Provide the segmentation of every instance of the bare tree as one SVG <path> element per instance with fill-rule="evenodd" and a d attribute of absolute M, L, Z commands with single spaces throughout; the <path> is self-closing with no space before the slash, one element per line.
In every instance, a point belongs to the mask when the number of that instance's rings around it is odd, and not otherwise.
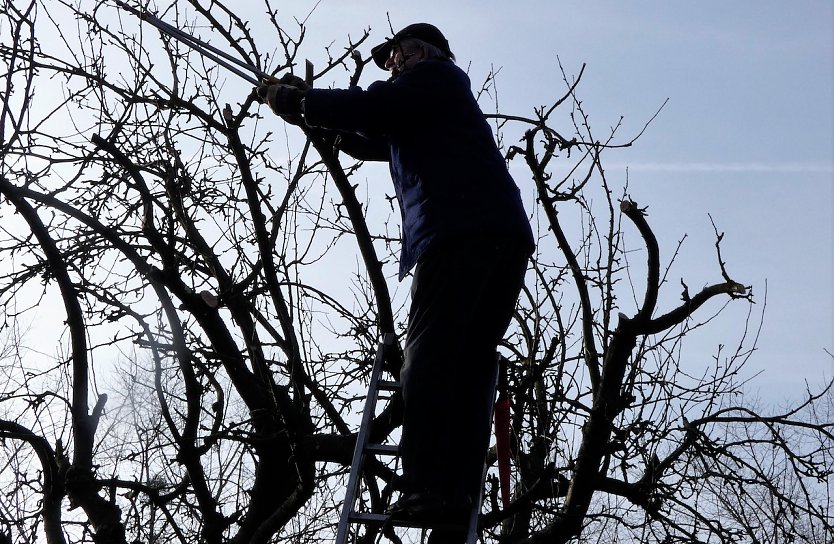
<path fill-rule="evenodd" d="M 364 179 L 376 170 L 341 156 L 332 135 L 262 118 L 259 105 L 208 61 L 103 3 L 3 1 L 0 199 L 0 304 L 5 345 L 0 361 L 5 384 L 0 391 L 0 476 L 7 491 L 0 500 L 1 542 L 223 542 L 332 541 L 375 343 L 383 332 L 404 332 L 404 292 L 392 281 L 397 235 L 391 198 L 363 198 Z M 808 392 L 807 401 L 785 410 L 755 409 L 744 401 L 740 371 L 756 347 L 755 319 L 740 323 L 734 349 L 721 348 L 708 360 L 688 360 L 683 345 L 720 312 L 721 303 L 753 304 L 751 288 L 733 279 L 720 250 L 723 234 L 716 229 L 716 282 L 695 292 L 673 286 L 673 257 L 664 262 L 647 213 L 604 170 L 602 155 L 633 144 L 639 136 L 620 138 L 618 127 L 601 138 L 593 132 L 577 94 L 582 70 L 551 105 L 526 116 L 491 113 L 509 161 L 526 167 L 535 192 L 539 245 L 513 326 L 503 345 L 509 364 L 515 473 L 513 501 L 500 506 L 494 477 L 487 478 L 483 525 L 488 542 L 823 542 L 832 539 L 832 428 L 830 388 Z M 268 5 L 258 30 L 223 3 L 192 0 L 167 4 L 159 13 L 267 72 L 294 70 L 305 29 Z M 368 60 L 361 55 L 368 30 L 353 39 L 336 37 L 315 81 L 356 85 Z M 24 333 L 38 307 L 60 300 L 64 330 L 49 347 Z M 364 499 L 379 509 L 397 486 L 393 466 L 378 464 Z M 395 398 L 375 417 L 373 432 L 380 440 L 395 431 L 400 414 Z M 494 78 L 487 76 L 480 98 L 495 96 Z M 401 362 L 395 352 L 388 364 L 395 375 Z M 386 538 L 371 528 L 363 541 Z"/>

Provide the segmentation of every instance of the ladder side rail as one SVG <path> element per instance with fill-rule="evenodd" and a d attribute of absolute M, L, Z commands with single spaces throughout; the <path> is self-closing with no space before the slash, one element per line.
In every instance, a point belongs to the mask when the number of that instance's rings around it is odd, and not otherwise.
<path fill-rule="evenodd" d="M 482 506 L 485 479 L 488 471 L 488 465 L 484 463 L 480 489 L 478 496 L 474 502 L 473 508 L 470 516 L 466 544 L 476 544 L 478 539 L 480 513 Z M 493 393 L 493 409 L 490 413 L 490 425 L 494 416 L 494 410 L 500 371 L 501 371 L 501 360 L 502 356 L 496 353 L 496 365 L 491 384 Z"/>
<path fill-rule="evenodd" d="M 351 469 L 346 490 L 343 507 L 337 532 L 336 544 L 346 544 L 352 514 L 357 496 L 358 489 L 364 463 L 365 449 L 369 438 L 371 423 L 374 415 L 378 392 L 378 385 L 381 377 L 386 347 L 393 342 L 393 334 L 387 333 L 378 346 L 369 383 L 369 389 L 357 438 L 351 465 Z"/>

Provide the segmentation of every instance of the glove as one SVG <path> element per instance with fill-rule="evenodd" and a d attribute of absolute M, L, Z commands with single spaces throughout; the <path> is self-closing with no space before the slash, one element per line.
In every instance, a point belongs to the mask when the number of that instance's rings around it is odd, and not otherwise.
<path fill-rule="evenodd" d="M 267 104 L 276 115 L 291 117 L 298 117 L 302 113 L 301 102 L 306 92 L 296 87 L 282 83 L 268 85 L 261 85 L 255 89 L 257 95 L 262 102 Z"/>
<path fill-rule="evenodd" d="M 304 79 L 300 77 L 290 73 L 286 73 L 278 80 L 278 84 L 279 83 L 291 86 L 303 91 L 310 89 L 310 85 L 307 84 Z"/>

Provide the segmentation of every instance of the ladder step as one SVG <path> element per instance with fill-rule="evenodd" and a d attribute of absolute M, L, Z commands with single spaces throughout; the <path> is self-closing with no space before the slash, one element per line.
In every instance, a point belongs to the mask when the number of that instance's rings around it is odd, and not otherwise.
<path fill-rule="evenodd" d="M 380 514 L 366 513 L 352 512 L 350 515 L 350 522 L 356 522 L 370 525 L 374 524 L 381 525 L 387 522 L 390 517 L 386 514 Z"/>
<path fill-rule="evenodd" d="M 394 445 L 370 444 L 365 444 L 364 451 L 368 453 L 384 455 L 398 455 L 398 446 Z"/>
<path fill-rule="evenodd" d="M 458 530 L 465 528 L 458 524 L 446 523 L 436 523 L 407 520 L 390 520 L 389 514 L 360 513 L 355 511 L 350 513 L 349 519 L 352 523 L 356 523 L 368 525 L 383 525 L 387 524 L 398 527 L 423 528 Z"/>
<path fill-rule="evenodd" d="M 401 382 L 381 380 L 378 383 L 378 388 L 381 390 L 392 391 L 396 391 L 401 389 Z"/>

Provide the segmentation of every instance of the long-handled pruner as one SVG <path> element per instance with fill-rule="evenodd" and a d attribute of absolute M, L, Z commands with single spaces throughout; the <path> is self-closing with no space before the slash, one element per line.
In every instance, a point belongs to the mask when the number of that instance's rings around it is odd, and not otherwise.
<path fill-rule="evenodd" d="M 140 10 L 132 7 L 119 0 L 115 0 L 116 5 L 140 18 L 141 20 L 149 23 L 165 34 L 180 41 L 194 50 L 247 81 L 255 85 L 274 83 L 278 81 L 275 77 L 219 49 L 214 47 L 183 31 L 161 20 L 147 10 Z M 312 66 L 308 61 L 306 79 L 311 85 L 312 73 Z M 259 79 L 254 78 L 244 70 L 256 75 Z"/>

